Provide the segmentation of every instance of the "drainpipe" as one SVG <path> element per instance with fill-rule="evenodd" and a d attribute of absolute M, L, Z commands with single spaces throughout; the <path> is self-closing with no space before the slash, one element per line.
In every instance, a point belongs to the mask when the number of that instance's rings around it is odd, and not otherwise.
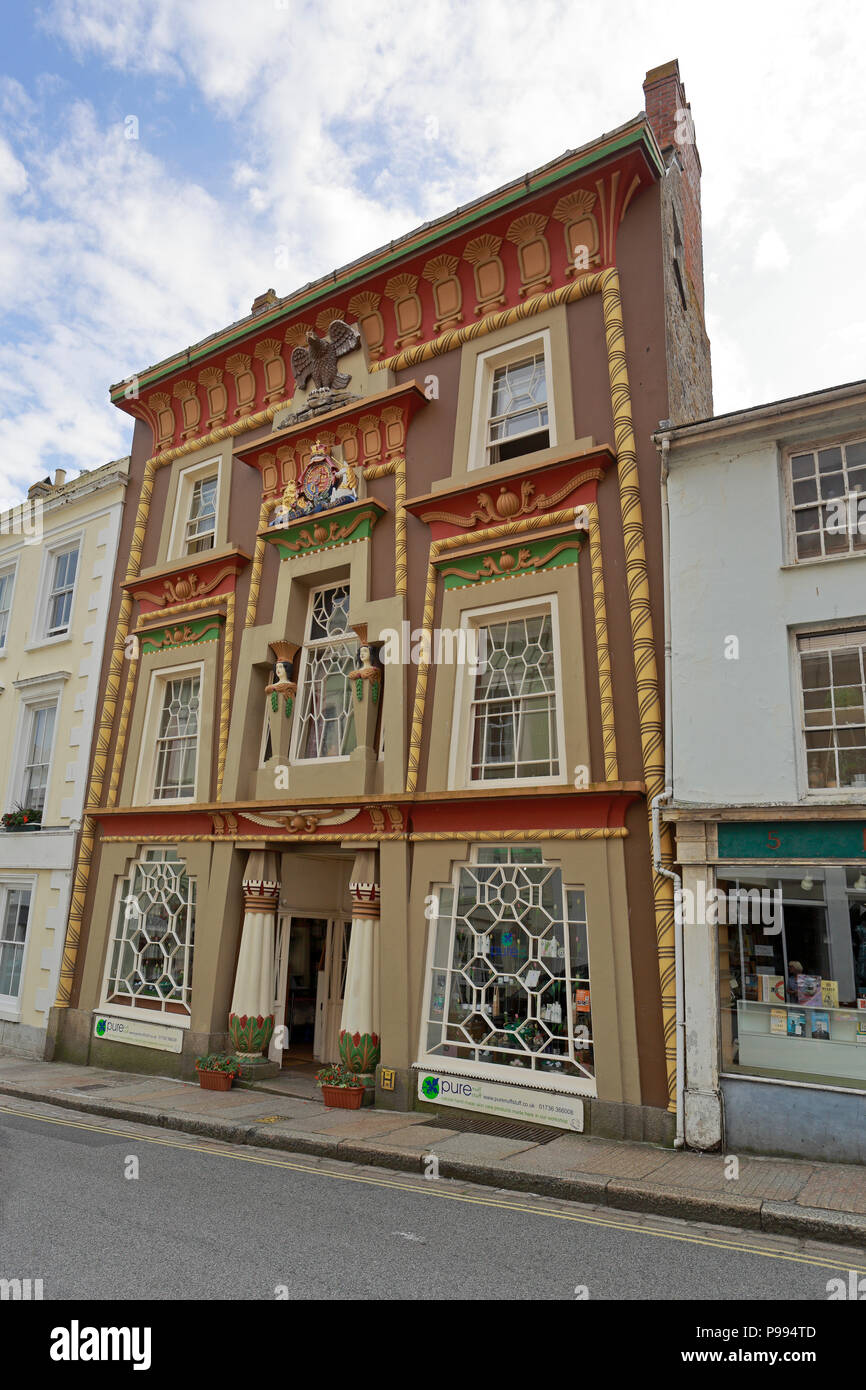
<path fill-rule="evenodd" d="M 664 622 L 665 755 L 665 785 L 663 791 L 651 800 L 654 870 L 674 883 L 675 938 L 676 1056 L 676 1148 L 684 1148 L 685 1021 L 681 876 L 662 864 L 660 841 L 660 805 L 672 797 L 672 698 L 669 539 L 669 513 L 667 483 L 669 468 L 670 434 L 663 434 L 660 441 L 661 471 Z"/>

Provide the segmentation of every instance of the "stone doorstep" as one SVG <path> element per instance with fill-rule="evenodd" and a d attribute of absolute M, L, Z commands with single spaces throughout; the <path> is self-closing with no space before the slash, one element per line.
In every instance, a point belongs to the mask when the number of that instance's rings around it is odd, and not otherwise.
<path fill-rule="evenodd" d="M 781 1235 L 866 1247 L 866 1216 L 856 1212 L 802 1206 L 795 1202 L 666 1187 L 652 1181 L 626 1180 L 557 1165 L 544 1169 L 544 1146 L 535 1145 L 495 1164 L 469 1160 L 448 1151 L 438 1153 L 440 1177 L 617 1209 L 749 1229 L 758 1229 Z M 201 1136 L 224 1142 L 346 1160 L 358 1164 L 421 1173 L 424 1153 L 436 1152 L 435 1146 L 466 1135 L 419 1122 L 415 1115 L 394 1113 L 387 1117 L 392 1128 L 378 1139 L 346 1139 L 323 1128 L 319 1132 L 303 1128 L 293 1115 L 282 1120 L 277 1133 L 274 1126 L 201 1115 L 158 1112 L 91 1093 L 59 1095 L 55 1089 L 0 1078 L 0 1095 L 57 1105 L 101 1118 L 127 1121 Z M 342 1129 L 349 1126 L 348 1112 L 334 1112 Z M 369 1112 L 359 1112 L 359 1122 L 375 1118 Z M 402 1144 L 397 1136 L 400 1130 L 410 1130 Z M 816 1164 L 803 1165 L 815 1175 Z"/>

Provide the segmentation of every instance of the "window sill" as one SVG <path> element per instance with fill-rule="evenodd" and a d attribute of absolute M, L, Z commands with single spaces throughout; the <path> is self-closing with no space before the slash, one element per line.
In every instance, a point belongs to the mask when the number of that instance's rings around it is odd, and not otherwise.
<path fill-rule="evenodd" d="M 805 806 L 816 805 L 862 805 L 866 799 L 866 786 L 840 789 L 826 788 L 809 790 L 801 795 L 801 804 Z"/>
<path fill-rule="evenodd" d="M 20 1006 L 8 1005 L 0 1002 L 0 1021 L 18 1023 L 21 1021 L 21 1010 Z"/>
<path fill-rule="evenodd" d="M 47 647 L 52 647 L 73 641 L 68 629 L 66 633 L 51 637 L 44 638 L 37 641 L 26 644 L 23 650 L 27 653 Z"/>
<path fill-rule="evenodd" d="M 831 565 L 842 562 L 854 560 L 866 560 L 866 550 L 829 556 L 813 557 L 797 560 L 788 560 L 779 567 L 783 571 L 794 571 L 817 566 Z"/>

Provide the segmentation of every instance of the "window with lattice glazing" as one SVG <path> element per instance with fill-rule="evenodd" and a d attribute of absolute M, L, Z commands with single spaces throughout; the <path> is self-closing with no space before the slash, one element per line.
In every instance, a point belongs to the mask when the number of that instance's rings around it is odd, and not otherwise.
<path fill-rule="evenodd" d="M 564 884 L 560 867 L 545 860 L 540 847 L 516 846 L 477 846 L 470 862 L 457 867 L 452 883 L 437 885 L 438 917 L 431 925 L 423 1046 L 427 1064 L 444 1070 L 516 1080 L 594 1094 L 594 1064 L 586 903 L 584 888 Z"/>
<path fill-rule="evenodd" d="M 162 707 L 156 741 L 156 768 L 154 794 L 155 799 L 178 799 L 194 797 L 199 725 L 200 682 L 198 676 L 186 676 L 179 679 L 165 681 Z"/>
<path fill-rule="evenodd" d="M 358 666 L 359 642 L 348 622 L 350 595 L 348 583 L 317 589 L 311 593 L 306 639 L 300 675 L 300 714 L 296 734 L 295 757 L 302 760 L 347 757 L 356 746 L 352 685 L 348 677 Z"/>
<path fill-rule="evenodd" d="M 153 1012 L 190 1014 L 196 906 L 196 885 L 174 848 L 150 849 L 134 864 L 122 884 L 114 920 L 105 995 L 107 1004 L 141 1008 Z"/>
<path fill-rule="evenodd" d="M 555 668 L 552 621 L 550 612 L 527 617 L 513 617 L 483 627 L 485 660 L 476 678 L 471 704 L 471 777 L 473 781 L 527 778 L 538 779 L 559 775 Z"/>

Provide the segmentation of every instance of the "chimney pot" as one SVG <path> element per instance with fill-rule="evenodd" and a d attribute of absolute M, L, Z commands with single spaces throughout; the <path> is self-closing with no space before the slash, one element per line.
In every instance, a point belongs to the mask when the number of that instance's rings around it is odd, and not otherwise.
<path fill-rule="evenodd" d="M 66 477 L 66 470 L 58 468 L 55 471 L 53 483 L 53 487 L 60 487 L 65 483 Z"/>

